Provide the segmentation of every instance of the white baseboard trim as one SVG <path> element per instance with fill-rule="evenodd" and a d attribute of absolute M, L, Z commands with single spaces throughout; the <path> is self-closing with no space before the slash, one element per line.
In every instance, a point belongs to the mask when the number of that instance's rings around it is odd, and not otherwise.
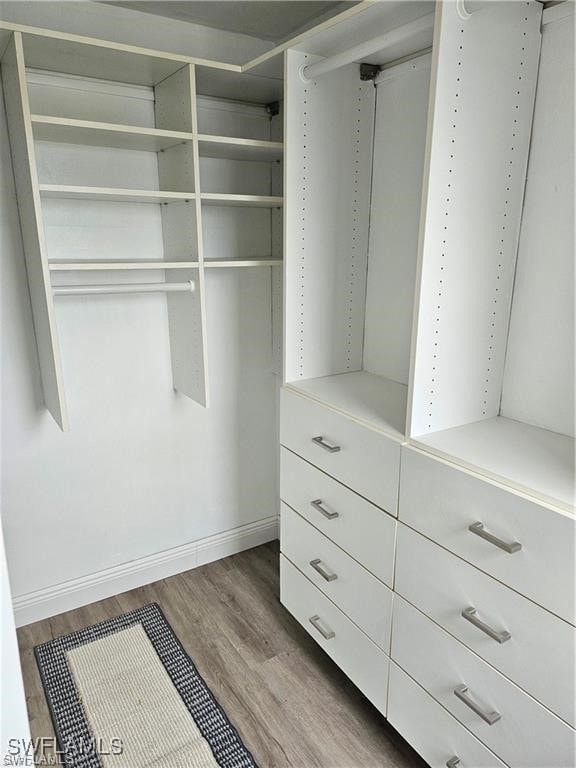
<path fill-rule="evenodd" d="M 278 516 L 275 515 L 246 525 L 151 555 L 43 589 L 13 597 L 13 604 L 16 626 L 20 627 L 121 593 L 208 563 L 278 538 Z"/>

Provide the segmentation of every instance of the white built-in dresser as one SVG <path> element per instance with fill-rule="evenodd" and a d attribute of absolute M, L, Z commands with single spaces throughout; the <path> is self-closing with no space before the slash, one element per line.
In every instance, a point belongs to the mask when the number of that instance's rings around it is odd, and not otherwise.
<path fill-rule="evenodd" d="M 433 767 L 569 768 L 575 764 L 575 613 L 573 229 L 573 87 L 574 17 L 571 3 L 543 9 L 541 3 L 444 3 L 436 5 L 434 29 L 427 41 L 409 18 L 367 62 L 383 65 L 372 80 L 361 79 L 357 62 L 322 73 L 324 45 L 287 52 L 286 111 L 285 385 L 281 395 L 281 601 L 386 718 Z"/>

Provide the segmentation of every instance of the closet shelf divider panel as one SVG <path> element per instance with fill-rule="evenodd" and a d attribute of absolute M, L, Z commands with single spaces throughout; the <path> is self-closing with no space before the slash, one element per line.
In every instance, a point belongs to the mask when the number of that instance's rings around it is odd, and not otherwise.
<path fill-rule="evenodd" d="M 68 429 L 68 422 L 56 322 L 51 288 L 39 190 L 25 71 L 25 65 L 21 33 L 16 31 L 12 36 L 1 62 L 2 78 L 19 211 L 37 348 L 40 367 L 45 405 L 63 432 Z"/>
<path fill-rule="evenodd" d="M 188 260 L 191 256 L 199 263 L 196 271 L 184 275 L 196 281 L 196 291 L 191 294 L 171 294 L 167 296 L 171 359 L 174 388 L 206 408 L 209 403 L 209 386 L 208 377 L 204 265 L 200 192 L 199 156 L 197 133 L 197 106 L 194 65 L 187 65 L 155 87 L 155 124 L 160 129 L 180 125 L 194 136 L 191 144 L 159 153 L 158 160 L 160 185 L 188 185 L 197 193 L 191 198 L 194 202 L 194 212 L 181 207 L 162 206 L 162 224 L 165 260 L 169 261 Z M 180 271 L 168 271 L 166 281 L 180 282 L 182 278 Z"/>

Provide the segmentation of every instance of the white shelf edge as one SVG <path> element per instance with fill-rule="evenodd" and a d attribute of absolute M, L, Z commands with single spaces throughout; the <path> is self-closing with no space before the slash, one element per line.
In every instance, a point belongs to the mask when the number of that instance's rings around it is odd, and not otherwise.
<path fill-rule="evenodd" d="M 195 199 L 195 194 L 190 192 L 172 192 L 156 190 L 129 189 L 89 186 L 81 186 L 40 184 L 39 189 L 42 196 L 48 198 L 83 199 L 100 199 L 104 200 L 159 203 L 163 202 L 190 201 Z"/>
<path fill-rule="evenodd" d="M 57 136 L 57 128 L 77 129 L 81 132 L 99 132 L 103 134 L 120 134 L 127 137 L 141 138 L 165 139 L 180 142 L 192 141 L 194 137 L 192 133 L 162 129 L 94 121 L 45 115 L 33 114 L 31 118 L 33 127 L 38 126 L 48 126 L 54 128 Z M 67 143 L 65 139 L 63 143 Z"/>
<path fill-rule="evenodd" d="M 239 268 L 262 267 L 273 267 L 280 266 L 284 263 L 282 259 L 254 259 L 248 260 L 236 259 L 238 260 L 230 259 L 226 260 L 204 260 L 204 268 Z"/>
<path fill-rule="evenodd" d="M 221 157 L 225 159 L 234 159 L 234 153 L 237 159 L 244 159 L 246 155 L 251 155 L 250 159 L 257 160 L 261 155 L 263 161 L 281 160 L 283 156 L 284 146 L 283 142 L 240 138 L 217 135 L 198 134 L 200 157 Z M 220 155 L 217 151 L 222 150 Z"/>
<path fill-rule="evenodd" d="M 50 272 L 91 271 L 100 271 L 155 270 L 162 269 L 166 270 L 195 269 L 199 267 L 199 261 L 168 262 L 160 261 L 129 261 L 93 262 L 53 261 L 48 263 Z M 204 260 L 204 268 L 239 268 L 262 267 L 274 267 L 283 265 L 283 259 L 269 258 L 271 259 L 246 259 Z"/>
<path fill-rule="evenodd" d="M 155 261 L 132 261 L 124 262 L 120 261 L 114 262 L 93 262 L 53 261 L 49 263 L 49 271 L 54 272 L 82 271 L 148 270 L 167 269 L 193 269 L 198 268 L 200 262 L 196 261 L 171 262 Z"/>
<path fill-rule="evenodd" d="M 283 197 L 259 195 L 225 194 L 221 193 L 201 193 L 200 198 L 203 203 L 210 205 L 233 206 L 246 206 L 278 208 L 283 206 Z"/>

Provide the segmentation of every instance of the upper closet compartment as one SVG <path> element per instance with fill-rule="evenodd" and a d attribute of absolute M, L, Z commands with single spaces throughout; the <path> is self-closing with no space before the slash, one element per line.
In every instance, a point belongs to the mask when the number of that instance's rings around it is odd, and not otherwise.
<path fill-rule="evenodd" d="M 282 55 L 269 60 L 261 72 L 238 74 L 197 66 L 199 164 L 202 195 L 203 247 L 207 265 L 272 266 L 281 264 L 282 254 L 283 154 L 282 106 L 283 90 Z"/>
<path fill-rule="evenodd" d="M 557 506 L 569 509 L 574 495 L 574 190 L 571 176 L 574 162 L 574 50 L 573 3 L 564 3 L 544 10 L 539 2 L 442 4 L 438 30 L 439 42 L 434 67 L 433 121 L 429 138 L 429 181 L 424 203 L 418 319 L 415 336 L 410 435 L 427 448 Z"/>
<path fill-rule="evenodd" d="M 434 3 L 384 2 L 318 34 L 303 45 L 303 49 L 287 51 L 286 136 L 287 177 L 285 297 L 286 336 L 285 381 L 290 386 L 370 424 L 400 440 L 404 437 L 412 312 L 427 119 Z"/>

